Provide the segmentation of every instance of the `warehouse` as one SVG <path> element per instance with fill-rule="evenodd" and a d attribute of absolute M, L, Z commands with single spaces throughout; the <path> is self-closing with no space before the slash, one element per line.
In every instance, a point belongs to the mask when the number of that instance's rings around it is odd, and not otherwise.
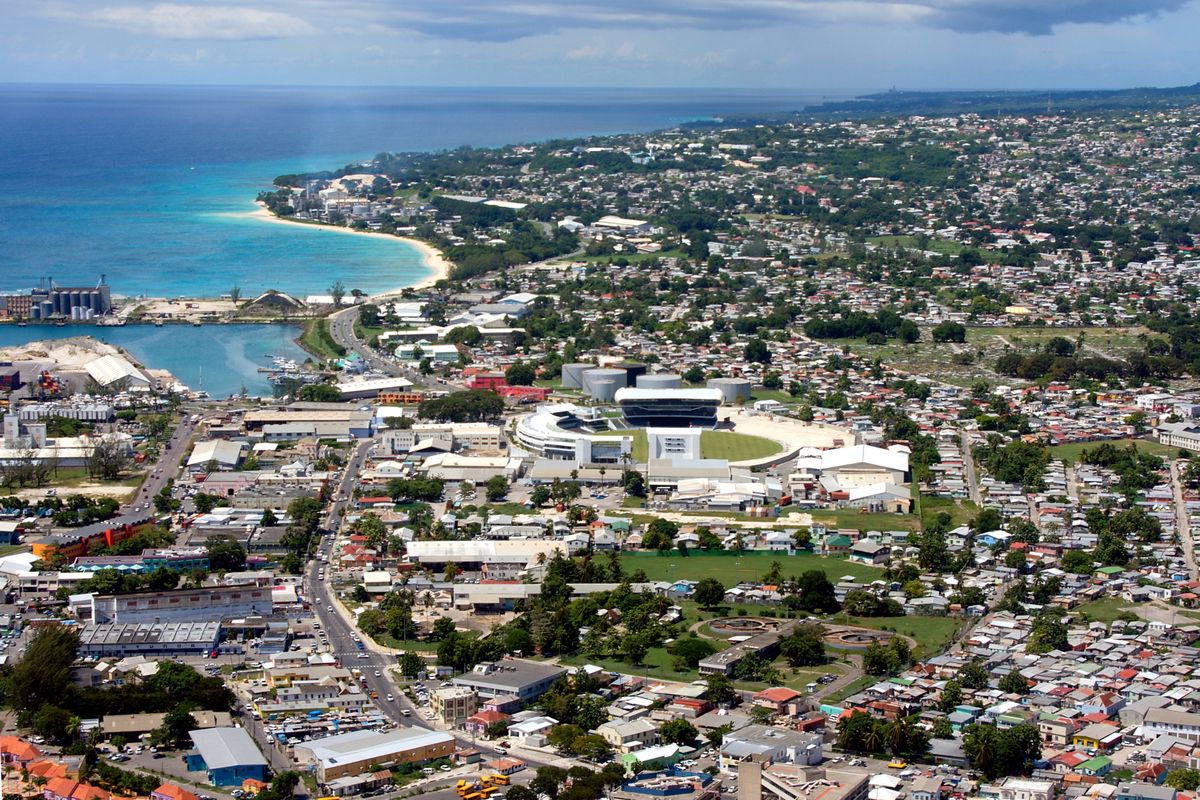
<path fill-rule="evenodd" d="M 206 771 L 209 784 L 216 786 L 239 786 L 247 779 L 262 781 L 267 779 L 268 764 L 249 734 L 241 727 L 225 727 L 189 731 L 195 750 L 186 754 L 185 759 L 189 771 Z"/>
<path fill-rule="evenodd" d="M 246 447 L 246 443 L 221 440 L 209 440 L 196 443 L 187 462 L 188 472 L 197 473 L 219 470 L 234 470 L 242 460 Z"/>
<path fill-rule="evenodd" d="M 323 784 L 338 778 L 357 775 L 367 771 L 369 767 L 385 768 L 392 765 L 421 762 L 451 756 L 456 750 L 456 740 L 450 734 L 418 728 L 403 728 L 393 731 L 381 732 L 362 730 L 319 739 L 296 745 L 294 749 L 295 757 L 300 764 L 312 767 L 319 782 Z"/>
<path fill-rule="evenodd" d="M 215 621 L 202 622 L 87 625 L 80 630 L 80 655 L 106 657 L 110 656 L 151 655 L 173 656 L 180 655 L 205 655 L 217 649 L 220 635 L 220 624 Z"/>
<path fill-rule="evenodd" d="M 375 399 L 382 392 L 408 391 L 412 386 L 412 382 L 399 376 L 373 379 L 349 381 L 335 385 L 344 400 L 363 399 Z"/>

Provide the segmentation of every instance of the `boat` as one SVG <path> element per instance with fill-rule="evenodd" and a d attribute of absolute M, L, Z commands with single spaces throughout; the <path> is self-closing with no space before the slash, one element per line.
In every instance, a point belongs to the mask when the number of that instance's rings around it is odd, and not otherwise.
<path fill-rule="evenodd" d="M 191 324 L 195 327 L 201 327 L 202 323 L 198 320 L 194 320 Z"/>
<path fill-rule="evenodd" d="M 27 323 L 24 321 L 21 321 L 17 322 L 17 327 L 27 327 Z"/>
<path fill-rule="evenodd" d="M 56 322 L 55 325 L 57 327 L 65 327 L 67 322 L 59 320 L 61 321 Z"/>
<path fill-rule="evenodd" d="M 161 320 L 157 320 L 153 323 L 155 327 L 163 327 L 165 323 Z"/>

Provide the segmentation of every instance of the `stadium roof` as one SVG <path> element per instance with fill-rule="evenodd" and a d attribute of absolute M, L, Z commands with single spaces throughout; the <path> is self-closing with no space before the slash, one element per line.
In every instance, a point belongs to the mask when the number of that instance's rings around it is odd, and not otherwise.
<path fill-rule="evenodd" d="M 619 403 L 627 401 L 666 400 L 674 400 L 713 401 L 720 403 L 724 397 L 720 389 L 710 388 L 686 388 L 652 389 L 626 387 L 616 390 L 615 400 Z"/>

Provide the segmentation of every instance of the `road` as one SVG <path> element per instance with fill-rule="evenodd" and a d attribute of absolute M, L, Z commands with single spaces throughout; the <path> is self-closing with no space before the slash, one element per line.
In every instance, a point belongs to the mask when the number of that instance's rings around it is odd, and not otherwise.
<path fill-rule="evenodd" d="M 355 305 L 334 313 L 329 318 L 331 336 L 337 344 L 359 355 L 371 368 L 393 376 L 413 378 L 408 374 L 410 371 L 391 361 L 380 357 L 368 346 L 354 335 L 354 325 L 358 318 L 359 310 Z"/>
<path fill-rule="evenodd" d="M 149 505 L 152 511 L 152 498 L 178 473 L 179 463 L 187 449 L 195 428 L 191 415 L 185 413 L 163 449 L 157 462 L 144 482 L 135 499 L 130 501 L 132 506 L 139 507 L 144 504 Z"/>
<path fill-rule="evenodd" d="M 396 658 L 368 637 L 362 637 L 363 649 L 359 649 L 354 637 L 356 631 L 330 585 L 333 569 L 327 570 L 325 582 L 318 577 L 324 564 L 318 559 L 309 560 L 304 576 L 303 589 L 328 639 L 330 652 L 348 669 L 360 669 L 368 691 L 378 693 L 377 704 L 387 718 L 398 725 L 445 731 L 455 737 L 462 745 L 478 749 L 486 760 L 503 755 L 490 744 L 461 731 L 448 730 L 425 719 L 421 710 L 404 695 L 401 684 L 395 681 L 391 672 L 396 666 Z M 341 516 L 368 456 L 373 443 L 367 440 L 357 446 L 348 460 L 325 518 L 325 527 L 329 532 L 319 544 L 319 554 L 331 558 L 335 531 L 340 530 Z M 520 758 L 532 767 L 550 764 L 569 766 L 576 762 L 544 754 L 514 749 L 509 754 Z"/>
<path fill-rule="evenodd" d="M 1199 576 L 1195 552 L 1195 543 L 1192 532 L 1183 492 L 1183 483 L 1178 459 L 1171 459 L 1170 464 L 1170 470 L 1176 519 L 1176 528 L 1179 541 L 1189 572 L 1190 580 L 1197 580 Z"/>
<path fill-rule="evenodd" d="M 970 500 L 975 503 L 978 508 L 982 509 L 983 505 L 970 443 L 969 434 L 963 430 L 960 434 L 960 442 L 964 460 L 964 470 L 968 485 Z"/>

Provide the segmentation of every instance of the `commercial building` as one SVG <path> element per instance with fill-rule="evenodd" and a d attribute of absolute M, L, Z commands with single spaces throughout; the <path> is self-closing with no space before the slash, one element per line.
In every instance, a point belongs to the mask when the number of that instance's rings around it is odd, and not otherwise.
<path fill-rule="evenodd" d="M 1200 425 L 1193 421 L 1184 421 L 1175 423 L 1163 423 L 1157 427 L 1157 437 L 1159 442 L 1164 445 L 1184 449 L 1195 452 L 1200 452 Z"/>
<path fill-rule="evenodd" d="M 1146 712 L 1143 724 L 1143 738 L 1150 739 L 1163 735 L 1167 735 L 1195 743 L 1200 741 L 1200 713 L 1165 709 L 1152 709 Z"/>
<path fill-rule="evenodd" d="M 455 685 L 474 690 L 479 697 L 491 698 L 503 695 L 513 695 L 524 701 L 535 699 L 549 689 L 554 682 L 566 672 L 564 668 L 553 665 L 519 659 L 507 658 L 494 662 L 477 664 L 470 672 L 453 679 Z"/>
<path fill-rule="evenodd" d="M 457 727 L 478 710 L 478 699 L 476 693 L 471 689 L 462 687 L 453 686 L 437 688 L 430 693 L 430 703 L 432 712 L 446 725 L 453 728 Z"/>
<path fill-rule="evenodd" d="M 717 413 L 723 398 L 721 390 L 708 388 L 678 389 L 621 388 L 617 390 L 615 398 L 628 424 L 639 427 L 691 428 L 714 428 L 717 422 Z"/>
<path fill-rule="evenodd" d="M 83 626 L 80 631 L 80 655 L 100 657 L 142 655 L 149 656 L 206 655 L 218 647 L 220 640 L 220 623 L 213 621 L 199 622 L 111 624 L 95 624 Z"/>
<path fill-rule="evenodd" d="M 381 392 L 407 392 L 413 385 L 411 381 L 401 377 L 380 378 L 350 381 L 336 384 L 336 387 L 344 400 L 363 399 L 377 399 Z"/>
<path fill-rule="evenodd" d="M 268 776 L 268 764 L 249 734 L 241 727 L 224 727 L 190 731 L 190 735 L 195 749 L 184 757 L 189 771 L 206 771 L 209 784 L 216 786 L 239 786 L 247 779 L 265 781 Z"/>
<path fill-rule="evenodd" d="M 807 766 L 818 764 L 823 760 L 821 749 L 822 737 L 818 734 L 801 732 L 772 726 L 750 725 L 739 730 L 724 734 L 720 749 L 720 764 L 722 769 L 729 770 L 737 763 L 746 760 Z"/>
<path fill-rule="evenodd" d="M 497 540 L 446 540 L 414 541 L 407 544 L 405 557 L 408 562 L 417 564 L 434 572 L 439 572 L 449 563 L 455 564 L 459 569 L 470 572 L 482 572 L 489 578 L 501 580 L 511 580 L 527 569 L 537 566 L 538 557 L 543 555 L 547 561 L 557 553 L 566 556 L 567 549 L 563 542 L 553 540 L 531 539 Z"/>
<path fill-rule="evenodd" d="M 311 766 L 319 782 L 324 784 L 334 779 L 361 774 L 371 766 L 386 767 L 397 764 L 414 763 L 451 756 L 455 751 L 456 740 L 447 733 L 419 728 L 404 728 L 382 733 L 370 730 L 361 730 L 297 744 L 294 749 L 295 757 L 300 764 Z"/>

